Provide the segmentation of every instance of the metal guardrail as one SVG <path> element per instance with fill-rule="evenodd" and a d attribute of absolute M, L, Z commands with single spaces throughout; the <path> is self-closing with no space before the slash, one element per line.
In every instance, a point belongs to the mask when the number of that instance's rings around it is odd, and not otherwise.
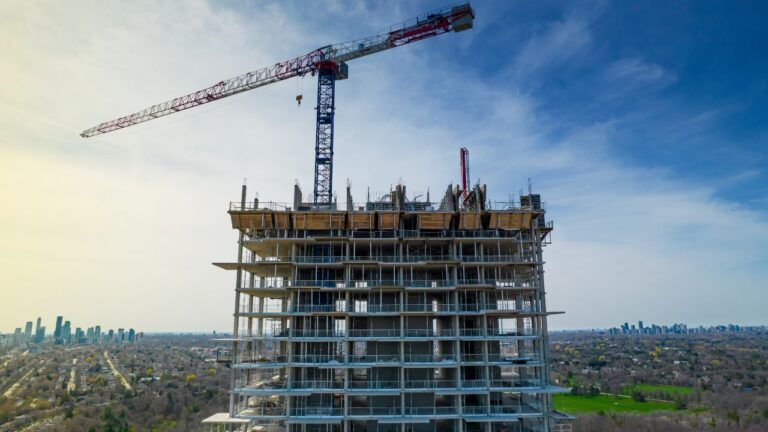
<path fill-rule="evenodd" d="M 476 313 L 493 312 L 506 312 L 522 314 L 540 313 L 539 308 L 525 307 L 517 307 L 513 304 L 507 305 L 489 304 L 485 305 L 475 304 L 438 304 L 434 303 L 418 304 L 392 304 L 344 305 L 345 301 L 339 301 L 338 304 L 314 305 L 265 305 L 261 309 L 255 308 L 251 312 L 248 305 L 241 305 L 238 313 L 243 315 L 264 314 L 274 314 L 278 315 L 312 313 L 344 313 L 357 314 L 396 313 L 453 313 L 472 312 Z"/>
<path fill-rule="evenodd" d="M 243 205 L 241 201 L 230 201 L 229 206 L 229 211 L 254 211 L 258 210 L 303 212 L 306 210 L 299 210 L 293 209 L 293 203 L 277 201 L 260 201 L 252 202 L 247 202 Z M 507 201 L 488 201 L 484 204 L 488 211 L 501 210 L 505 211 L 512 210 L 530 210 L 529 206 L 522 206 L 521 200 L 509 200 Z M 381 211 L 402 211 L 409 212 L 414 210 L 393 210 L 391 202 L 383 202 L 371 201 L 373 202 L 352 203 L 352 208 L 355 209 L 374 207 L 379 207 Z M 431 209 L 426 211 L 441 212 L 445 210 L 440 210 L 440 202 L 435 202 L 417 201 L 418 208 Z M 327 208 L 308 210 L 314 212 L 336 212 L 340 211 L 345 212 L 346 210 L 341 208 L 329 210 Z M 541 201 L 541 210 L 546 210 L 546 201 Z M 367 213 L 374 210 L 362 210 L 361 213 Z M 411 203 L 406 201 L 405 205 L 406 207 Z M 358 43 L 359 39 L 351 42 Z"/>
<path fill-rule="evenodd" d="M 404 412 L 398 407 L 349 407 L 346 415 L 354 417 L 399 416 L 433 416 L 456 415 L 460 412 L 460 407 L 420 407 L 406 406 Z M 320 407 L 306 407 L 292 408 L 289 413 L 285 405 L 276 407 L 248 407 L 241 410 L 241 415 L 252 416 L 279 417 L 335 417 L 341 417 L 345 415 L 344 408 Z M 510 416 L 540 412 L 541 408 L 530 404 L 512 406 L 487 405 L 479 406 L 461 406 L 461 411 L 464 415 L 475 416 Z"/>
<path fill-rule="evenodd" d="M 529 239 L 520 239 L 517 230 L 456 230 L 452 229 L 444 230 L 404 230 L 400 229 L 384 230 L 354 230 L 346 229 L 322 230 L 267 229 L 259 231 L 259 239 L 307 239 L 333 237 L 346 237 L 351 239 L 370 240 L 392 240 L 414 238 L 427 238 L 464 239 L 468 240 L 477 239 L 513 239 L 517 242 L 524 243 L 534 243 Z M 552 221 L 548 221 L 543 228 L 552 229 L 553 225 Z"/>
<path fill-rule="evenodd" d="M 256 391 L 265 390 L 337 390 L 345 389 L 356 390 L 392 390 L 401 388 L 401 380 L 366 380 L 362 381 L 350 380 L 346 382 L 342 380 L 295 380 L 291 381 L 282 379 L 278 380 L 259 380 L 253 377 L 253 381 L 246 379 L 239 379 L 235 381 L 235 387 L 241 390 L 252 390 Z M 414 380 L 408 379 L 403 381 L 404 389 L 415 390 L 496 388 L 504 389 L 534 388 L 543 386 L 541 380 L 533 379 L 510 379 L 436 380 L 432 379 L 422 380 Z"/>
<path fill-rule="evenodd" d="M 538 354 L 532 351 L 527 351 L 514 355 L 504 355 L 488 354 L 487 360 L 483 354 L 464 354 L 460 356 L 449 354 L 438 355 L 426 354 L 406 354 L 401 358 L 399 354 L 379 355 L 349 355 L 317 354 L 295 355 L 290 359 L 285 355 L 273 356 L 261 356 L 242 352 L 237 358 L 237 364 L 263 364 L 268 367 L 274 364 L 287 364 L 291 363 L 341 365 L 370 364 L 385 364 L 402 363 L 406 364 L 423 363 L 439 363 L 454 362 L 469 363 L 486 362 L 525 363 L 531 361 L 538 362 Z M 227 352 L 226 361 L 231 363 L 232 357 Z"/>

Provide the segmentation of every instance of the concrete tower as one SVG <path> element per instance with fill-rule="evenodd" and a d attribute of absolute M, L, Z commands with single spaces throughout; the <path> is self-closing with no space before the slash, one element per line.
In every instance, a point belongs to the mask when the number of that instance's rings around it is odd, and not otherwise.
<path fill-rule="evenodd" d="M 485 188 L 477 186 L 469 195 L 449 188 L 440 204 L 406 199 L 405 186 L 400 186 L 382 199 L 354 205 L 349 194 L 343 211 L 304 204 L 298 187 L 292 204 L 246 202 L 244 189 L 241 201 L 230 205 L 231 225 L 240 232 L 236 261 L 215 264 L 236 274 L 236 295 L 231 357 L 232 377 L 230 410 L 205 420 L 208 430 L 340 431 L 430 432 L 435 431 L 564 431 L 568 418 L 552 410 L 552 394 L 563 390 L 551 385 L 547 356 L 547 321 L 542 250 L 552 229 L 538 195 L 523 195 L 519 203 L 486 203 Z"/>

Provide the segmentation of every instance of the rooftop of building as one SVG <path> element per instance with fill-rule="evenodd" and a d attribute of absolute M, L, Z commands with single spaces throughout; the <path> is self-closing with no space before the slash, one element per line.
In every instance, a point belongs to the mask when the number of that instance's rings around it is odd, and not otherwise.
<path fill-rule="evenodd" d="M 244 187 L 242 201 L 229 203 L 233 228 L 259 230 L 388 230 L 407 229 L 430 230 L 492 230 L 551 229 L 551 225 L 544 222 L 545 204 L 537 194 L 520 195 L 518 200 L 492 201 L 487 199 L 486 185 L 477 185 L 469 191 L 463 192 L 457 187 L 449 186 L 440 202 L 431 202 L 428 192 L 425 200 L 420 200 L 420 195 L 409 199 L 404 185 L 399 185 L 387 194 L 375 200 L 369 198 L 363 203 L 355 203 L 352 198 L 351 188 L 347 185 L 346 202 L 342 207 L 337 201 L 329 205 L 319 205 L 303 201 L 301 189 L 295 185 L 293 203 L 270 201 L 246 200 Z"/>

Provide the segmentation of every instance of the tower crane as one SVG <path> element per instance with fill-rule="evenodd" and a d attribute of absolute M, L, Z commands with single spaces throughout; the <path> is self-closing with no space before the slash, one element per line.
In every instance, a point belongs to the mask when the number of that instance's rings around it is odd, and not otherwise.
<path fill-rule="evenodd" d="M 348 61 L 452 31 L 459 32 L 472 28 L 475 13 L 468 3 L 433 11 L 396 25 L 373 36 L 318 48 L 306 54 L 274 65 L 225 80 L 203 89 L 147 108 L 129 115 L 99 124 L 82 132 L 81 136 L 85 138 L 107 133 L 208 103 L 284 80 L 309 74 L 318 76 L 316 119 L 314 185 L 314 206 L 320 208 L 332 207 L 333 138 L 335 105 L 335 81 L 348 78 Z"/>

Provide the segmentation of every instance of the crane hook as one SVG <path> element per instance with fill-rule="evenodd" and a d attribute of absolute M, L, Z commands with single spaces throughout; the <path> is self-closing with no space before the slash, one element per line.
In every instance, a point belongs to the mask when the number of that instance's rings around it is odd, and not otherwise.
<path fill-rule="evenodd" d="M 295 98 L 297 102 L 297 106 L 300 106 L 303 98 L 303 75 L 301 75 L 297 80 L 296 84 L 297 86 L 297 94 Z"/>

